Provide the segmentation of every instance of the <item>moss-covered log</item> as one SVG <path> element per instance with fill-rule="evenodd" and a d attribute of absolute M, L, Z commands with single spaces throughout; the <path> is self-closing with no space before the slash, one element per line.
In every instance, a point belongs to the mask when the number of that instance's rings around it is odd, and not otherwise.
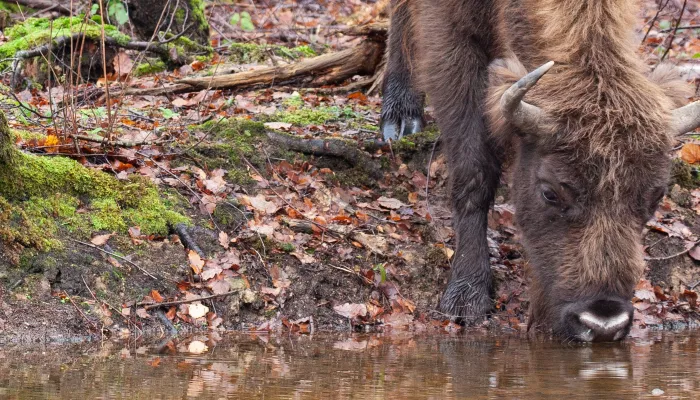
<path fill-rule="evenodd" d="M 204 13 L 204 2 L 200 0 L 129 0 L 129 16 L 133 24 L 135 33 L 143 40 L 149 40 L 159 32 L 168 32 L 179 36 L 184 30 L 186 37 L 205 47 L 209 47 L 209 26 Z"/>

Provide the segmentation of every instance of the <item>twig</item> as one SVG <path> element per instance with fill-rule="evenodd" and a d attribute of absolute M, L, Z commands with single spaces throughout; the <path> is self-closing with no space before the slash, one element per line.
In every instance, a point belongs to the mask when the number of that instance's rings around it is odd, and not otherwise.
<path fill-rule="evenodd" d="M 148 310 L 156 308 L 191 303 L 197 301 L 207 300 L 215 298 L 229 295 L 238 293 L 238 291 L 229 291 L 229 292 L 202 297 L 194 299 L 188 299 L 176 301 L 157 303 L 156 304 L 145 302 L 137 303 L 136 306 L 144 306 L 145 309 Z"/>
<path fill-rule="evenodd" d="M 112 252 L 108 251 L 90 243 L 79 241 L 71 238 L 70 240 L 79 244 L 98 250 L 118 259 L 124 261 L 133 266 L 146 275 L 153 279 L 157 281 L 162 281 L 163 278 L 171 282 L 177 283 L 178 282 L 167 277 L 159 278 L 155 276 L 140 266 L 132 261 L 122 256 L 116 254 Z"/>
<path fill-rule="evenodd" d="M 683 255 L 687 253 L 691 250 L 699 243 L 700 243 L 700 240 L 696 240 L 698 241 L 693 242 L 691 246 L 687 246 L 687 248 L 683 251 L 666 256 L 662 257 L 645 257 L 645 260 L 650 261 L 666 260 L 674 258 Z"/>
<path fill-rule="evenodd" d="M 663 11 L 670 1 L 671 0 L 666 0 L 666 1 L 663 5 L 658 8 L 656 13 L 650 22 L 649 28 L 647 30 L 642 40 L 640 45 L 643 45 L 647 38 L 651 30 L 653 29 L 654 25 L 660 14 Z"/>
<path fill-rule="evenodd" d="M 86 316 L 84 312 L 80 309 L 70 296 L 66 293 L 65 294 L 65 298 L 67 298 L 87 323 L 92 326 L 95 330 L 96 331 L 101 331 L 97 325 Z"/>
<path fill-rule="evenodd" d="M 680 14 L 677 19 L 675 27 L 672 33 L 668 42 L 668 45 L 660 60 L 660 62 L 664 60 L 667 55 L 672 47 L 677 32 L 687 5 L 687 0 L 684 0 L 683 5 L 681 9 Z"/>
<path fill-rule="evenodd" d="M 691 25 L 687 26 L 683 26 L 675 28 L 669 28 L 661 30 L 660 31 L 661 33 L 665 33 L 669 32 L 673 29 L 677 30 L 696 29 L 700 29 L 700 25 Z"/>
<path fill-rule="evenodd" d="M 200 257 L 205 258 L 205 254 L 197 244 L 196 242 L 191 236 L 187 230 L 187 225 L 183 223 L 179 223 L 173 226 L 173 231 L 178 235 L 185 248 L 193 251 L 199 255 Z"/>

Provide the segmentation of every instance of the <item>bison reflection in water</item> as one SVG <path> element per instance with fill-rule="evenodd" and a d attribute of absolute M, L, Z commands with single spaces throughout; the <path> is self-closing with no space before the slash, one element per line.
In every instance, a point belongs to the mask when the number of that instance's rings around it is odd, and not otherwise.
<path fill-rule="evenodd" d="M 641 229 L 664 195 L 669 173 L 669 155 L 675 134 L 687 132 L 700 125 L 700 102 L 680 107 L 684 103 L 683 84 L 674 80 L 672 68 L 660 67 L 651 75 L 635 54 L 634 17 L 638 11 L 634 0 L 394 0 L 389 42 L 389 59 L 384 84 L 382 131 L 388 140 L 421 130 L 424 92 L 432 104 L 447 153 L 451 179 L 450 186 L 457 246 L 450 279 L 440 304 L 443 312 L 471 321 L 487 315 L 492 309 L 493 290 L 486 237 L 487 214 L 500 178 L 504 155 L 513 155 L 512 190 L 517 220 L 532 267 L 530 327 L 549 329 L 566 338 L 588 341 L 619 340 L 627 335 L 632 319 L 631 295 L 644 267 L 641 246 Z"/>

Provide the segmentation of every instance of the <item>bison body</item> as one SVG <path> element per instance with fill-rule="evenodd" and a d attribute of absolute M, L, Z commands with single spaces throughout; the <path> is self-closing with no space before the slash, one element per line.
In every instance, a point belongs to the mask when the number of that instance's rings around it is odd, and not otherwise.
<path fill-rule="evenodd" d="M 457 247 L 449 281 L 440 303 L 441 311 L 471 322 L 485 316 L 493 309 L 493 289 L 486 235 L 487 215 L 500 179 L 504 154 L 514 154 L 511 177 L 516 216 L 532 270 L 530 327 L 546 329 L 567 338 L 585 341 L 618 340 L 626 336 L 632 323 L 633 309 L 629 300 L 644 268 L 641 244 L 642 229 L 664 195 L 667 184 L 674 133 L 694 129 L 700 122 L 700 106 L 696 103 L 679 108 L 679 87 L 668 68 L 660 68 L 651 77 L 635 53 L 634 32 L 635 1 L 625 0 L 394 0 L 388 47 L 388 61 L 383 90 L 382 131 L 388 140 L 422 129 L 424 94 L 432 105 L 448 160 L 453 218 Z"/>

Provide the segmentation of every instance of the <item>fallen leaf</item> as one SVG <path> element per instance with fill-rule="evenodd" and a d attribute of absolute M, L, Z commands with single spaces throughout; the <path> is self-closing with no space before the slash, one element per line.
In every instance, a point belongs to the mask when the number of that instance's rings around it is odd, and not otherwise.
<path fill-rule="evenodd" d="M 105 244 L 113 235 L 114 237 L 114 233 L 110 233 L 110 234 L 97 235 L 91 239 L 91 243 L 97 246 L 101 246 Z"/>
<path fill-rule="evenodd" d="M 697 261 L 700 261 L 700 246 L 695 246 L 691 250 L 690 249 L 688 253 L 690 257 Z"/>
<path fill-rule="evenodd" d="M 291 255 L 292 255 L 298 259 L 302 264 L 308 264 L 316 262 L 316 259 L 312 256 L 306 253 L 302 252 L 292 252 Z"/>
<path fill-rule="evenodd" d="M 685 143 L 681 149 L 680 154 L 682 160 L 688 163 L 692 164 L 700 162 L 700 144 L 692 143 Z"/>
<path fill-rule="evenodd" d="M 150 316 L 146 310 L 145 308 L 138 308 L 136 311 L 136 315 L 140 318 L 145 319 L 149 319 L 150 317 Z"/>
<path fill-rule="evenodd" d="M 194 302 L 190 304 L 189 303 L 188 313 L 192 318 L 196 319 L 204 316 L 209 312 L 209 308 L 199 302 Z"/>
<path fill-rule="evenodd" d="M 200 274 L 201 279 L 204 281 L 214 278 L 215 276 L 223 271 L 222 267 L 218 265 L 213 264 L 209 262 Z"/>
<path fill-rule="evenodd" d="M 385 208 L 392 209 L 398 209 L 407 205 L 397 199 L 392 198 L 388 198 L 384 196 L 381 196 L 381 197 L 377 199 L 378 204 L 383 207 Z"/>
<path fill-rule="evenodd" d="M 286 288 L 290 286 L 292 282 L 288 278 L 286 273 L 282 269 L 275 265 L 270 268 L 270 277 L 271 275 L 273 285 L 278 288 Z"/>
<path fill-rule="evenodd" d="M 188 259 L 190 263 L 190 265 L 195 275 L 196 274 L 200 274 L 202 271 L 204 264 L 204 260 L 202 260 L 200 256 L 194 251 L 189 249 L 188 254 Z"/>
<path fill-rule="evenodd" d="M 267 122 L 263 124 L 266 128 L 278 130 L 287 130 L 289 129 L 294 125 L 290 123 L 278 122 Z"/>
<path fill-rule="evenodd" d="M 160 293 L 156 290 L 151 290 L 150 296 L 152 297 L 155 302 L 160 303 L 164 301 L 164 299 Z"/>
<path fill-rule="evenodd" d="M 333 307 L 336 313 L 337 313 L 344 317 L 352 319 L 359 317 L 357 316 L 363 317 L 367 315 L 367 306 L 364 304 L 350 303 L 346 303 L 341 305 L 337 305 Z"/>
<path fill-rule="evenodd" d="M 218 236 L 219 242 L 219 243 L 224 249 L 228 249 L 230 244 L 229 236 L 226 232 L 220 231 Z"/>
<path fill-rule="evenodd" d="M 385 255 L 388 251 L 388 243 L 386 238 L 376 235 L 372 235 L 361 232 L 355 232 L 352 237 L 353 239 L 364 247 L 380 255 Z M 355 245 L 355 242 L 352 243 Z"/>
<path fill-rule="evenodd" d="M 207 283 L 207 287 L 209 287 L 212 292 L 217 295 L 223 294 L 229 292 L 231 287 L 230 283 L 226 280 L 222 279 L 221 280 L 217 280 Z"/>

